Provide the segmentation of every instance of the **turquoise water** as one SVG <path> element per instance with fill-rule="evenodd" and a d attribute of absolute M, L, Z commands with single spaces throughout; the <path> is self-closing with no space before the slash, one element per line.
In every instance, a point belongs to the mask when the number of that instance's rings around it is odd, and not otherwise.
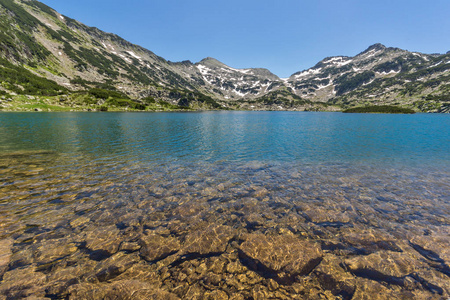
<path fill-rule="evenodd" d="M 361 299 L 362 295 L 378 295 L 382 298 L 437 299 L 450 296 L 450 226 L 450 116 L 437 114 L 400 115 L 284 112 L 112 113 L 74 113 L 0 113 L 0 280 L 0 295 L 13 299 L 28 296 L 98 299 L 113 295 L 122 287 L 147 284 L 151 277 L 153 286 L 184 299 L 195 299 L 212 291 L 258 299 L 255 293 L 264 289 L 266 297 L 291 299 L 298 292 L 306 299 L 319 299 L 324 293 L 340 299 Z M 214 273 L 218 282 L 227 282 L 213 287 L 208 285 L 204 272 Z M 239 278 L 241 286 L 229 284 L 231 278 Z M 211 266 L 220 262 L 224 266 L 221 272 Z M 288 265 L 303 266 L 301 271 L 289 269 Z"/>
<path fill-rule="evenodd" d="M 355 163 L 383 165 L 414 166 L 444 166 L 450 162 L 450 118 L 445 115 L 418 114 L 414 115 L 361 114 L 278 112 L 205 112 L 200 113 L 0 113 L 0 153 L 27 150 L 50 150 L 71 157 L 83 156 L 87 159 L 100 159 L 135 160 L 143 163 L 154 162 L 193 162 L 197 161 L 216 162 L 234 162 L 257 161 L 270 163 L 281 162 L 316 164 Z"/>

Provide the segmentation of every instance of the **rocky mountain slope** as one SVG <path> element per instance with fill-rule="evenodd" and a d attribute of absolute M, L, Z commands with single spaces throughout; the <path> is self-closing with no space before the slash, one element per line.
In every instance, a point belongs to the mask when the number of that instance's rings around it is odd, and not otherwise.
<path fill-rule="evenodd" d="M 445 108 L 450 100 L 450 54 L 440 55 L 436 54 L 430 55 L 403 50 L 396 48 L 388 48 L 380 44 L 376 44 L 354 57 L 333 57 L 324 59 L 311 69 L 294 74 L 286 81 L 287 85 L 293 89 L 295 93 L 307 99 L 315 101 L 326 101 L 333 104 L 338 104 L 346 107 L 351 106 L 369 104 L 382 104 L 405 105 L 419 108 L 426 103 L 435 107 Z"/>
<path fill-rule="evenodd" d="M 68 17 L 62 15 L 41 3 L 33 0 L 28 1 L 0 0 L 0 60 L 2 80 L 0 93 L 53 95 L 88 90 L 95 88 L 113 92 L 104 97 L 140 99 L 145 98 L 151 102 L 155 100 L 150 96 L 157 96 L 164 100 L 182 101 L 189 105 L 194 99 L 199 107 L 212 108 L 222 107 L 208 96 L 208 91 L 199 88 L 199 84 L 185 76 L 179 64 L 169 62 L 142 47 L 132 44 L 113 34 L 103 32 L 96 28 L 86 26 Z M 99 96 L 95 91 L 92 96 Z M 94 101 L 92 98 L 84 101 Z"/>
<path fill-rule="evenodd" d="M 85 25 L 59 13 L 36 0 L 0 0 L 0 72 L 1 77 L 0 94 L 55 95 L 78 95 L 63 104 L 116 105 L 134 108 L 165 104 L 175 106 L 207 109 L 211 108 L 297 110 L 338 110 L 342 108 L 368 104 L 390 104 L 410 107 L 420 111 L 448 111 L 450 106 L 450 54 L 422 54 L 376 44 L 354 57 L 339 56 L 326 58 L 310 69 L 298 72 L 287 78 L 280 78 L 265 69 L 234 69 L 212 58 L 207 58 L 197 63 L 186 61 L 174 63 L 166 60 L 143 48 L 114 35 Z"/>

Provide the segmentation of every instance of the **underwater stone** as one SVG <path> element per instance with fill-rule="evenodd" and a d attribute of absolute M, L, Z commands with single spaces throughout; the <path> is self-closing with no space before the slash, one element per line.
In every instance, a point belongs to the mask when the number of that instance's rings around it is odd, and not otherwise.
<path fill-rule="evenodd" d="M 117 252 L 122 241 L 119 230 L 114 224 L 109 226 L 99 227 L 95 227 L 92 229 L 83 232 L 85 237 L 86 247 L 90 250 L 96 252 L 101 252 L 106 254 L 111 255 Z"/>
<path fill-rule="evenodd" d="M 388 251 L 382 251 L 365 256 L 358 256 L 345 260 L 345 263 L 352 272 L 365 271 L 370 272 L 370 270 L 392 277 L 402 277 L 410 274 L 418 270 L 422 265 L 422 267 L 426 266 L 406 253 L 400 253 Z"/>
<path fill-rule="evenodd" d="M 140 243 L 141 247 L 140 254 L 146 261 L 152 262 L 164 259 L 168 256 L 174 254 L 180 250 L 180 243 L 177 238 L 171 237 L 165 237 L 155 234 L 151 234 L 149 235 L 145 235 L 141 238 Z"/>
<path fill-rule="evenodd" d="M 225 251 L 229 241 L 234 237 L 235 231 L 231 227 L 227 226 L 218 226 L 213 224 L 203 228 L 199 229 L 187 235 L 185 240 L 183 252 L 184 254 L 188 254 L 193 253 L 202 255 L 209 254 L 222 253 Z"/>
<path fill-rule="evenodd" d="M 87 300 L 104 299 L 145 300 L 147 299 L 170 300 L 180 299 L 176 295 L 162 290 L 155 286 L 147 283 L 136 280 L 123 280 L 118 282 L 102 285 L 101 286 L 87 283 L 74 285 L 69 288 L 69 299 L 85 299 Z"/>
<path fill-rule="evenodd" d="M 242 259 L 249 261 L 250 268 L 255 268 L 260 271 L 277 273 L 283 278 L 285 272 L 288 277 L 299 275 L 304 275 L 310 272 L 320 261 L 322 257 L 322 250 L 315 244 L 305 240 L 301 240 L 293 235 L 269 236 L 262 234 L 250 234 L 247 238 L 245 242 L 240 245 L 240 255 Z"/>
<path fill-rule="evenodd" d="M 12 254 L 11 249 L 13 242 L 13 240 L 8 238 L 9 239 L 4 239 L 0 240 L 0 280 L 3 275 L 6 270 L 7 270 L 10 259 Z"/>

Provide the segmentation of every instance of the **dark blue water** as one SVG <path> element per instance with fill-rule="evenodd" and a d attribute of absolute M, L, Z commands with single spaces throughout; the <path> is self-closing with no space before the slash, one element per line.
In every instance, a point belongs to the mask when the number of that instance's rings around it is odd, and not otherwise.
<path fill-rule="evenodd" d="M 62 154 L 67 158 L 95 160 L 101 159 L 130 160 L 144 163 L 153 162 L 194 162 L 198 161 L 215 162 L 243 162 L 247 161 L 304 163 L 309 164 L 355 164 L 438 167 L 447 167 L 450 162 L 450 119 L 448 115 L 434 114 L 401 115 L 283 112 L 204 112 L 198 113 L 0 113 L 0 153 L 28 150 L 50 150 Z"/>

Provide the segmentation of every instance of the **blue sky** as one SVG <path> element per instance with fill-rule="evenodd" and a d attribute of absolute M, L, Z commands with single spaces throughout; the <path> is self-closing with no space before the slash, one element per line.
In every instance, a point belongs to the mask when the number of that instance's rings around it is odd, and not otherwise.
<path fill-rule="evenodd" d="M 371 45 L 378 42 L 388 46 L 426 53 L 445 53 L 450 50 L 450 0 L 421 1 L 417 0 L 379 0 L 375 1 L 359 0 L 282 0 L 275 1 L 261 0 L 220 0 L 216 1 L 196 0 L 63 0 L 40 0 L 65 15 L 105 31 L 115 33 L 131 42 L 142 46 L 170 61 L 190 60 L 196 62 L 208 56 L 213 57 L 234 68 L 264 67 L 281 77 L 287 77 L 294 73 L 311 67 L 327 56 L 345 55 L 352 56 L 361 52 Z"/>

